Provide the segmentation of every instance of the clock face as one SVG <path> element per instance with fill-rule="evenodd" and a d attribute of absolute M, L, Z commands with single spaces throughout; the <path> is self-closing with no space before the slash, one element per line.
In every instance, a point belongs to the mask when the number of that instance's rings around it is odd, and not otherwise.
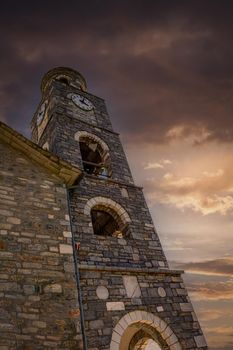
<path fill-rule="evenodd" d="M 45 101 L 41 106 L 38 112 L 37 117 L 37 125 L 38 127 L 41 123 L 43 119 L 45 113 L 47 101 Z"/>
<path fill-rule="evenodd" d="M 91 101 L 90 101 L 86 98 L 85 97 L 78 94 L 72 94 L 71 97 L 72 101 L 79 107 L 84 110 L 89 111 L 93 109 L 93 105 Z"/>

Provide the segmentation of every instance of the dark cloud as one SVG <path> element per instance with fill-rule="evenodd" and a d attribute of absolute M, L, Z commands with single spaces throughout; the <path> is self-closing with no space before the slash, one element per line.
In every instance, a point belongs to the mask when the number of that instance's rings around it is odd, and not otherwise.
<path fill-rule="evenodd" d="M 195 262 L 180 263 L 176 262 L 171 262 L 172 266 L 179 269 L 184 269 L 188 273 L 186 278 L 186 282 L 189 292 L 193 299 L 198 300 L 232 300 L 233 296 L 233 282 L 232 278 L 233 274 L 233 257 L 229 257 L 227 258 L 217 259 Z M 203 319 L 211 320 L 211 316 L 215 318 L 217 312 L 212 312 L 211 315 L 208 315 L 208 310 L 209 309 L 205 310 Z M 219 315 L 216 316 L 221 318 L 221 312 L 218 311 Z M 206 310 L 207 312 L 206 316 L 205 314 Z"/>
<path fill-rule="evenodd" d="M 233 257 L 229 257 L 225 258 L 196 262 L 180 263 L 174 263 L 173 261 L 173 265 L 179 268 L 183 269 L 187 271 L 197 272 L 211 274 L 216 274 L 228 276 L 233 276 Z"/>
<path fill-rule="evenodd" d="M 233 53 L 231 42 L 233 27 L 231 15 L 233 6 L 230 2 L 204 1 L 122 1 L 114 2 L 95 0 L 93 1 L 54 1 L 34 3 L 28 2 L 9 2 L 2 5 L 1 14 L 1 34 L 2 34 L 0 67 L 1 75 L 0 95 L 1 103 L 1 118 L 20 131 L 27 133 L 27 125 L 39 99 L 39 82 L 44 72 L 57 65 L 66 65 L 80 70 L 87 78 L 91 91 L 106 98 L 115 126 L 126 134 L 130 141 L 168 142 L 172 139 L 198 133 L 202 129 L 206 130 L 206 136 L 199 143 L 215 140 L 229 142 L 233 140 L 233 125 L 231 113 L 232 109 Z M 184 131 L 178 135 L 172 132 L 176 126 Z"/>

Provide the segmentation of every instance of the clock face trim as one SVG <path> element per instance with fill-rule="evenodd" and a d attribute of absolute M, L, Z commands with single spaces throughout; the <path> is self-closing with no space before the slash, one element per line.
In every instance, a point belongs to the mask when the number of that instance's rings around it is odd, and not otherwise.
<path fill-rule="evenodd" d="M 94 107 L 91 101 L 85 97 L 81 95 L 77 94 L 71 94 L 70 97 L 74 104 L 83 110 L 87 111 L 91 111 Z"/>

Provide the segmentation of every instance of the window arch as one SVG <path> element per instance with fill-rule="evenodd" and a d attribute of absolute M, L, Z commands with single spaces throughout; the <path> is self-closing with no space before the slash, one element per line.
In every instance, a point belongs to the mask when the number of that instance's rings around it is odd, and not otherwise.
<path fill-rule="evenodd" d="M 84 131 L 80 131 L 75 134 L 75 140 L 79 141 L 80 150 L 84 169 L 84 171 L 88 174 L 94 175 L 99 177 L 106 178 L 111 176 L 111 165 L 109 153 L 109 149 L 106 143 L 97 136 Z"/>
<path fill-rule="evenodd" d="M 84 209 L 84 214 L 91 216 L 94 234 L 98 235 L 107 236 L 111 236 L 120 238 L 129 234 L 129 224 L 131 221 L 127 212 L 117 203 L 110 199 L 103 197 L 96 197 L 89 200 L 86 205 Z"/>
<path fill-rule="evenodd" d="M 69 85 L 70 81 L 69 77 L 68 77 L 64 75 L 58 75 L 60 76 L 56 77 L 56 80 L 66 85 Z"/>

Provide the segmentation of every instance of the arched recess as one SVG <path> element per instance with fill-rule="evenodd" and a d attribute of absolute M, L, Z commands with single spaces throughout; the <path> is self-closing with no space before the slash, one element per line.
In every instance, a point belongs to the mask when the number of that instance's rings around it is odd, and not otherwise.
<path fill-rule="evenodd" d="M 67 76 L 63 74 L 62 74 L 58 76 L 57 75 L 56 80 L 66 85 L 69 85 L 70 84 L 70 80 L 72 80 Z"/>
<path fill-rule="evenodd" d="M 80 146 L 80 150 L 84 167 L 84 171 L 90 174 L 95 175 L 101 177 L 111 177 L 111 163 L 108 145 L 102 140 L 97 136 L 88 132 L 84 131 L 76 132 L 74 137 L 76 141 L 78 141 Z"/>
<path fill-rule="evenodd" d="M 110 350 L 126 350 L 137 349 L 136 344 L 139 344 L 140 336 L 140 331 L 141 333 L 142 344 L 145 339 L 152 339 L 157 342 L 162 350 L 182 350 L 181 345 L 177 337 L 167 323 L 157 316 L 151 313 L 144 311 L 137 310 L 129 313 L 122 317 L 113 330 L 113 332 L 110 346 Z"/>
<path fill-rule="evenodd" d="M 129 225 L 131 221 L 130 217 L 124 208 L 116 202 L 109 198 L 98 196 L 100 197 L 95 197 L 88 200 L 84 209 L 84 215 L 91 216 L 92 220 L 93 230 L 95 234 L 100 235 L 111 235 L 119 238 L 125 236 L 129 234 Z"/>

